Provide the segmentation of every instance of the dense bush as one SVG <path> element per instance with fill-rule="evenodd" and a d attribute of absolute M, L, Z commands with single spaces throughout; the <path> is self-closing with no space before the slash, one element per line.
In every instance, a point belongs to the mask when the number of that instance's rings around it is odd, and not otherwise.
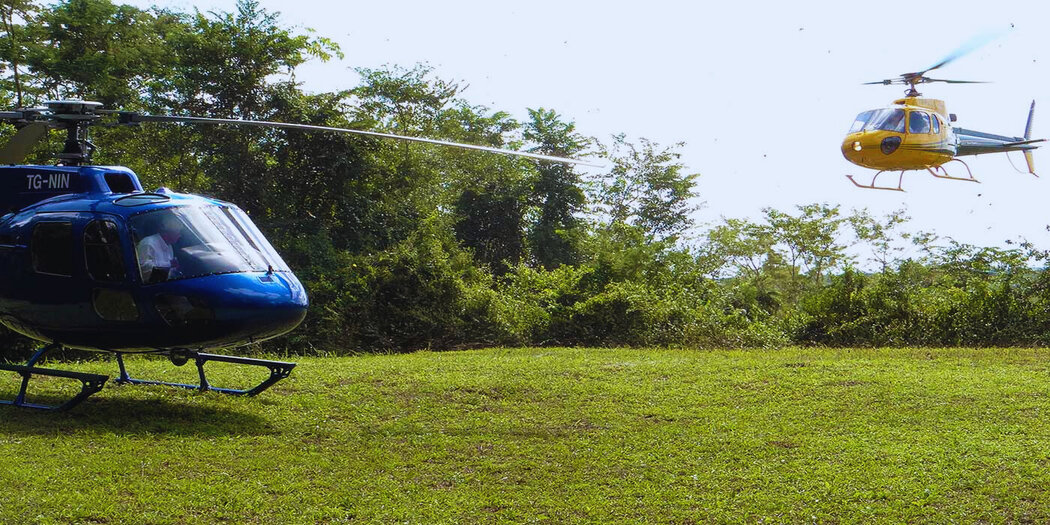
<path fill-rule="evenodd" d="M 871 275 L 864 275 L 850 269 L 832 278 L 828 285 L 806 297 L 800 304 L 795 340 L 800 343 L 831 345 L 899 346 L 905 345 L 950 346 L 1007 346 L 1046 344 L 1050 319 L 1044 297 L 1045 273 L 1017 267 L 1001 273 L 959 276 L 952 268 L 928 267 L 909 260 L 893 270 Z"/>

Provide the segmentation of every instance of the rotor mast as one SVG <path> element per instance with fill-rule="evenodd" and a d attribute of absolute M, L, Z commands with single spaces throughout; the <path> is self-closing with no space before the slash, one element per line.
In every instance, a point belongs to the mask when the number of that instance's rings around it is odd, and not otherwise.
<path fill-rule="evenodd" d="M 908 82 L 909 88 L 905 92 L 905 98 L 916 98 L 921 97 L 921 93 L 916 89 L 916 85 L 922 82 L 925 77 L 920 74 L 909 78 L 904 78 Z"/>

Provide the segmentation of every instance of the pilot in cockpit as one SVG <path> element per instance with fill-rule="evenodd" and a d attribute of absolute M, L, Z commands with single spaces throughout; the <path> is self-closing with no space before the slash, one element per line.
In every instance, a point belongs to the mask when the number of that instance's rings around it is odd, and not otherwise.
<path fill-rule="evenodd" d="M 167 213 L 161 219 L 156 233 L 142 238 L 136 246 L 136 252 L 139 264 L 142 282 L 148 284 L 165 281 L 179 276 L 179 261 L 175 255 L 174 246 L 181 238 L 183 227 L 181 221 L 172 214 Z"/>

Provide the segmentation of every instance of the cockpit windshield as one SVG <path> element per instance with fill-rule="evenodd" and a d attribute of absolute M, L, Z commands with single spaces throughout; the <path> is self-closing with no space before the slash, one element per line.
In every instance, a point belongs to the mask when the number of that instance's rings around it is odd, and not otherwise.
<path fill-rule="evenodd" d="M 242 211 L 233 207 L 212 205 L 200 207 L 172 207 L 135 215 L 129 221 L 140 273 L 143 283 L 150 284 L 174 279 L 219 274 L 253 271 L 287 271 L 287 267 L 270 245 Z"/>
<path fill-rule="evenodd" d="M 863 130 L 867 131 L 874 130 L 894 131 L 903 133 L 905 129 L 905 113 L 903 109 L 895 109 L 888 108 L 884 109 L 866 111 L 858 115 L 850 129 L 849 133 L 855 133 Z"/>
<path fill-rule="evenodd" d="M 853 124 L 849 129 L 849 133 L 853 133 L 861 131 L 870 119 L 875 110 L 870 110 L 861 113 L 857 116 Z"/>

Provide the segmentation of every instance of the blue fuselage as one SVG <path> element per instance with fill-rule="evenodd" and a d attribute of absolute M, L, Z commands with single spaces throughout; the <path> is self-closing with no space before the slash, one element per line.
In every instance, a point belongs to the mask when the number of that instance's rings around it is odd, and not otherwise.
<path fill-rule="evenodd" d="M 302 285 L 244 213 L 231 204 L 199 196 L 168 192 L 144 193 L 135 175 L 125 168 L 12 166 L 0 168 L 0 206 L 15 211 L 0 218 L 0 323 L 35 339 L 83 349 L 128 352 L 179 348 L 204 349 L 234 346 L 275 337 L 294 329 L 305 316 L 308 300 Z M 151 242 L 166 252 L 161 257 L 149 250 Z"/>

